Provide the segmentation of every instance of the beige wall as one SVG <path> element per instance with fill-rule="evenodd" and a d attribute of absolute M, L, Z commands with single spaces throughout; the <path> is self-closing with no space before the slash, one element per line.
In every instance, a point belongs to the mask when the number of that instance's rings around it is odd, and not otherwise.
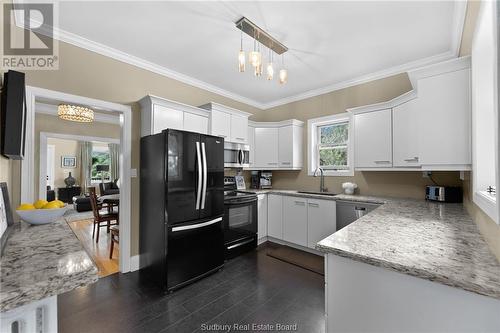
<path fill-rule="evenodd" d="M 47 145 L 54 145 L 54 188 L 65 187 L 64 179 L 68 177 L 70 172 L 76 180 L 76 185 L 80 184 L 80 180 L 79 178 L 81 167 L 79 152 L 80 152 L 79 145 L 78 141 L 74 140 L 68 140 L 56 138 L 47 138 Z M 61 158 L 64 156 L 71 156 L 76 157 L 76 167 L 72 168 L 62 167 Z"/>
<path fill-rule="evenodd" d="M 353 87 L 263 111 L 236 101 L 218 95 L 94 53 L 60 42 L 60 69 L 56 71 L 27 71 L 27 84 L 35 86 L 113 102 L 131 105 L 133 110 L 132 147 L 132 168 L 139 169 L 140 109 L 137 101 L 148 93 L 192 105 L 199 105 L 212 101 L 252 113 L 251 120 L 266 121 L 296 118 L 304 121 L 310 118 L 342 112 L 349 107 L 385 101 L 409 90 L 410 86 L 407 76 L 403 74 Z M 392 195 L 422 198 L 424 185 L 429 184 L 429 180 L 422 178 L 421 173 L 411 172 L 356 172 L 355 177 L 327 177 L 326 184 L 331 191 L 340 191 L 340 184 L 347 180 L 358 182 L 362 194 Z M 299 172 L 274 172 L 274 187 L 289 188 L 315 189 L 319 187 L 319 179 L 306 176 L 306 171 Z M 138 178 L 132 178 L 132 235 L 131 254 L 138 254 L 139 205 L 139 185 Z M 0 160 L 0 179 L 9 178 L 15 191 L 19 191 L 19 163 Z M 474 25 L 477 4 L 470 2 L 462 44 L 462 54 L 470 54 L 471 29 Z M 435 177 L 437 181 L 449 184 L 459 184 L 458 173 L 436 173 Z M 481 229 L 486 239 L 495 237 L 493 228 L 488 227 Z"/>
<path fill-rule="evenodd" d="M 119 125 L 99 122 L 87 123 L 78 123 L 59 119 L 57 116 L 37 113 L 35 116 L 35 147 L 34 151 L 35 157 L 34 169 L 35 181 L 35 196 L 38 196 L 39 186 L 39 175 L 40 167 L 39 163 L 40 149 L 40 132 L 45 132 L 63 134 L 69 134 L 77 136 L 84 136 L 119 139 L 121 130 Z M 79 184 L 79 171 L 71 174 L 76 178 Z M 60 166 L 60 159 L 56 158 L 55 164 Z M 65 186 L 63 181 L 63 186 Z"/>
<path fill-rule="evenodd" d="M 347 108 L 387 101 L 412 89 L 407 74 L 401 74 L 387 78 L 340 90 L 319 96 L 277 107 L 266 111 L 263 117 L 265 121 L 275 121 L 292 118 L 298 119 L 307 122 L 308 119 L 345 112 Z M 421 172 L 386 172 L 372 171 L 370 172 L 355 172 L 354 177 L 325 177 L 325 184 L 329 191 L 336 192 L 342 192 L 341 183 L 348 181 L 358 183 L 358 190 L 360 194 L 406 197 L 424 199 L 425 185 L 432 184 L 431 179 L 423 178 Z M 273 173 L 273 187 L 287 189 L 295 188 L 309 190 L 319 190 L 319 178 L 307 176 L 307 167 L 300 171 L 277 171 Z M 459 174 L 455 172 L 440 172 L 435 174 L 435 180 L 441 183 L 449 185 L 460 185 Z M 305 126 L 303 146 L 307 148 L 307 126 Z M 307 161 L 307 149 L 304 149 L 304 161 Z"/>

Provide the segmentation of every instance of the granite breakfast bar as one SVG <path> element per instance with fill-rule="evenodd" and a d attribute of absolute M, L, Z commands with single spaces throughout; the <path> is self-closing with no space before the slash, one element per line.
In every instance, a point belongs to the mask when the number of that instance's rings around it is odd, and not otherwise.
<path fill-rule="evenodd" d="M 410 329 L 414 331 L 469 331 L 500 332 L 500 264 L 489 250 L 479 231 L 461 204 L 440 204 L 423 201 L 380 198 L 371 198 L 375 202 L 384 202 L 380 207 L 318 243 L 316 248 L 325 253 L 325 266 L 327 332 L 366 331 L 400 332 Z M 338 195 L 338 200 L 357 200 L 356 196 Z M 364 197 L 363 202 L 371 199 Z"/>
<path fill-rule="evenodd" d="M 0 260 L 0 306 L 1 332 L 11 331 L 11 325 L 17 321 L 23 322 L 25 332 L 34 331 L 53 332 L 57 331 L 57 295 L 96 282 L 98 278 L 96 267 L 74 234 L 65 221 L 62 219 L 53 223 L 36 226 L 31 226 L 24 222 L 16 223 L 9 237 L 4 254 Z"/>

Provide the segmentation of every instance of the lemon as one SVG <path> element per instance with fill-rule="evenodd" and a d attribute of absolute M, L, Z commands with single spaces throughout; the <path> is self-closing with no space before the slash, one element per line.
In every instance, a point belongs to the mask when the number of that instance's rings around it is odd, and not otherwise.
<path fill-rule="evenodd" d="M 38 200 L 33 204 L 36 209 L 40 209 L 44 207 L 48 202 L 48 201 L 41 199 L 39 200 Z"/>
<path fill-rule="evenodd" d="M 59 200 L 54 200 L 50 202 L 52 202 L 57 203 L 59 207 L 59 208 L 63 208 L 65 204 L 63 204 L 65 203 Z"/>
<path fill-rule="evenodd" d="M 59 204 L 56 202 L 52 201 L 48 203 L 43 206 L 42 209 L 56 209 L 60 208 Z"/>
<path fill-rule="evenodd" d="M 35 208 L 35 206 L 29 203 L 22 203 L 21 205 L 17 207 L 17 210 L 34 210 Z"/>

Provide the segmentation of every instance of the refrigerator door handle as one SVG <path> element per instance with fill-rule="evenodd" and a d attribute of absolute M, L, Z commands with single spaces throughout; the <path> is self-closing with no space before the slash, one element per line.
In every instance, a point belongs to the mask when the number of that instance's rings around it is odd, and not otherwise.
<path fill-rule="evenodd" d="M 202 191 L 201 208 L 202 210 L 205 209 L 206 194 L 207 186 L 207 169 L 206 154 L 205 143 L 201 141 L 201 147 L 203 166 L 203 187 Z"/>
<path fill-rule="evenodd" d="M 219 222 L 222 221 L 222 217 L 220 217 L 209 221 L 208 221 L 192 225 L 173 227 L 172 228 L 172 232 L 175 232 L 187 230 L 196 229 L 211 225 Z"/>
<path fill-rule="evenodd" d="M 200 200 L 202 185 L 202 164 L 200 150 L 200 143 L 196 141 L 197 171 L 198 172 L 197 179 L 197 185 L 196 204 L 195 209 L 198 210 L 200 209 Z"/>

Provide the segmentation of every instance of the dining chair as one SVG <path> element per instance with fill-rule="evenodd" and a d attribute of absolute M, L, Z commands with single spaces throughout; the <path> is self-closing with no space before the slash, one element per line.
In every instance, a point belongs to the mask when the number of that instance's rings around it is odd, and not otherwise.
<path fill-rule="evenodd" d="M 97 197 L 95 188 L 89 188 L 90 200 L 94 217 L 93 229 L 93 233 L 92 238 L 94 238 L 97 226 L 96 244 L 99 240 L 99 235 L 100 227 L 104 226 L 107 227 L 107 232 L 110 233 L 110 225 L 119 225 L 119 214 L 114 212 L 101 213 L 102 208 L 107 208 L 107 205 L 99 203 Z M 116 221 L 115 223 L 111 224 L 111 221 Z"/>
<path fill-rule="evenodd" d="M 115 243 L 119 244 L 119 227 L 118 225 L 114 225 L 110 227 L 111 233 L 111 238 L 110 253 L 109 258 L 112 259 L 114 247 L 114 243 Z"/>

